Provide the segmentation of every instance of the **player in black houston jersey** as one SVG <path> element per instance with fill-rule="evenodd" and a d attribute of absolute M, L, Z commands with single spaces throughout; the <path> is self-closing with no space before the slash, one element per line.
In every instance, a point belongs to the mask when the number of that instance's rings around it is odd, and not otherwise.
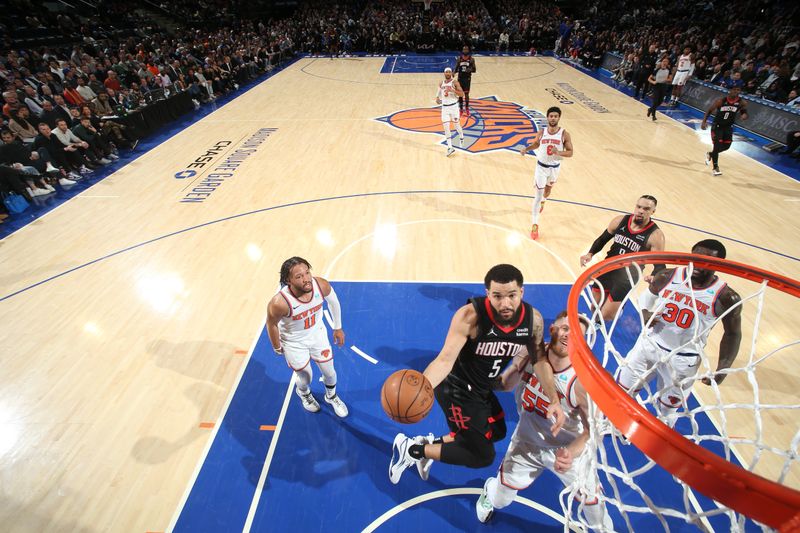
<path fill-rule="evenodd" d="M 469 115 L 469 94 L 472 74 L 476 72 L 475 60 L 471 55 L 469 46 L 465 45 L 462 50 L 462 55 L 456 57 L 456 61 L 455 70 L 457 74 L 459 84 L 464 92 L 464 96 L 459 98 L 459 108 L 460 112 Z"/>
<path fill-rule="evenodd" d="M 442 350 L 423 372 L 434 388 L 436 400 L 448 421 L 450 433 L 442 437 L 407 437 L 401 433 L 395 437 L 390 468 L 390 481 L 397 483 L 405 469 L 416 463 L 421 478 L 427 479 L 432 460 L 478 468 L 491 465 L 495 457 L 494 443 L 506 436 L 506 426 L 502 409 L 492 390 L 493 384 L 510 360 L 518 364 L 532 357 L 536 362 L 534 369 L 546 393 L 556 394 L 552 369 L 545 358 L 543 340 L 543 321 L 539 312 L 523 301 L 523 276 L 513 265 L 501 264 L 490 269 L 485 278 L 486 296 L 472 298 L 455 313 Z M 556 417 L 555 433 L 565 421 L 563 412 L 555 401 L 547 414 Z"/>
<path fill-rule="evenodd" d="M 727 96 L 714 101 L 705 114 L 701 127 L 705 131 L 709 116 L 714 114 L 714 122 L 711 133 L 713 145 L 713 151 L 706 153 L 706 165 L 713 163 L 712 173 L 716 176 L 722 174 L 718 165 L 718 154 L 730 148 L 732 140 L 734 122 L 738 113 L 744 121 L 748 118 L 746 102 L 739 97 L 740 87 L 732 87 Z"/>
<path fill-rule="evenodd" d="M 643 251 L 664 251 L 665 239 L 663 232 L 651 218 L 657 207 L 656 197 L 644 195 L 638 199 L 633 215 L 619 215 L 613 218 L 604 232 L 595 240 L 587 254 L 581 256 L 580 261 L 582 267 L 586 265 L 596 253 L 600 252 L 608 242 L 613 239 L 613 243 L 609 250 L 607 257 Z M 596 278 L 605 293 L 601 309 L 604 322 L 614 320 L 623 299 L 638 281 L 639 271 L 635 268 L 627 267 L 612 271 Z M 600 288 L 595 285 L 593 289 L 596 293 L 595 298 L 600 298 Z M 661 270 L 664 266 L 658 264 L 654 271 Z"/>

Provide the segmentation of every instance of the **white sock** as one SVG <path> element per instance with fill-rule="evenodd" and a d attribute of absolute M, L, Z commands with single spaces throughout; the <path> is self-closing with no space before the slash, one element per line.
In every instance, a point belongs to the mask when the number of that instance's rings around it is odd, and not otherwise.
<path fill-rule="evenodd" d="M 605 509 L 604 505 L 601 501 L 593 505 L 584 505 L 582 509 L 587 522 L 593 531 L 598 531 L 602 530 L 609 531 L 614 531 L 613 523 Z"/>
<path fill-rule="evenodd" d="M 495 509 L 501 509 L 511 504 L 516 496 L 517 491 L 509 488 L 499 482 L 498 478 L 494 477 L 489 479 L 489 483 L 487 489 L 487 494 L 489 501 Z"/>
<path fill-rule="evenodd" d="M 451 133 L 450 122 L 448 121 L 444 123 L 444 128 L 446 140 L 448 148 L 452 148 Z"/>
<path fill-rule="evenodd" d="M 538 224 L 541 206 L 543 202 L 544 198 L 544 189 L 536 187 L 536 191 L 535 196 L 533 203 L 532 218 L 532 224 Z"/>
<path fill-rule="evenodd" d="M 460 122 L 456 122 L 455 124 L 457 133 L 458 133 L 460 138 L 463 140 L 464 136 L 463 130 L 461 124 L 460 126 Z"/>

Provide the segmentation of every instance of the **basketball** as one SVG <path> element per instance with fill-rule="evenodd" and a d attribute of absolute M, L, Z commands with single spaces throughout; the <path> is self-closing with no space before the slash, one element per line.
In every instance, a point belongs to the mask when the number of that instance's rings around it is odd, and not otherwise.
<path fill-rule="evenodd" d="M 422 373 L 411 369 L 403 369 L 395 372 L 385 380 L 381 393 L 381 401 L 383 409 L 392 420 L 406 424 L 416 423 L 423 419 L 430 411 L 434 402 L 434 394 L 432 385 Z"/>

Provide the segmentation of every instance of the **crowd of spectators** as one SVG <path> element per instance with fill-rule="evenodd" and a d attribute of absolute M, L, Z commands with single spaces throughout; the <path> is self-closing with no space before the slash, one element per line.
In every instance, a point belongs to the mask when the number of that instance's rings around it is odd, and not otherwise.
<path fill-rule="evenodd" d="M 796 106 L 800 105 L 797 95 L 800 72 L 800 29 L 798 25 L 800 12 L 797 3 L 784 1 L 761 1 L 731 0 L 724 2 L 679 0 L 667 3 L 651 0 L 622 1 L 600 0 L 590 8 L 583 23 L 571 24 L 569 37 L 564 41 L 562 52 L 585 58 L 591 56 L 595 61 L 607 51 L 621 54 L 625 57 L 617 74 L 617 78 L 636 86 L 637 80 L 650 74 L 642 72 L 666 57 L 673 68 L 685 47 L 689 47 L 694 59 L 693 78 L 724 87 L 738 86 L 746 94 Z"/>
<path fill-rule="evenodd" d="M 94 0 L 96 8 L 77 12 L 49 11 L 28 0 L 9 0 L 0 30 L 5 51 L 0 54 L 0 85 L 2 89 L 2 144 L 0 148 L 0 186 L 30 197 L 50 193 L 56 181 L 66 185 L 117 157 L 118 150 L 134 146 L 137 134 L 113 119 L 176 92 L 188 92 L 198 107 L 273 68 L 279 59 L 297 52 L 339 55 L 357 51 L 375 53 L 461 49 L 465 43 L 478 50 L 525 51 L 549 50 L 581 59 L 587 66 L 598 67 L 605 52 L 617 52 L 625 57 L 616 74 L 618 80 L 635 85 L 642 96 L 654 64 L 667 57 L 673 69 L 679 56 L 688 45 L 695 60 L 693 77 L 726 87 L 737 85 L 750 94 L 793 105 L 800 105 L 797 93 L 800 74 L 800 31 L 791 23 L 799 8 L 787 0 L 716 0 L 677 0 L 668 4 L 657 0 L 594 0 L 568 15 L 545 0 L 438 0 L 429 7 L 410 0 L 304 0 L 286 17 L 262 19 L 242 15 L 254 3 L 241 0 L 174 0 L 150 5 L 173 18 L 174 27 L 168 29 L 119 0 Z"/>

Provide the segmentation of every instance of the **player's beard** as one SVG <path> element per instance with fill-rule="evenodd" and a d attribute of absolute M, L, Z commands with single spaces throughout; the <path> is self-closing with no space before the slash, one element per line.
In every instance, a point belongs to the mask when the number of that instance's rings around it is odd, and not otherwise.
<path fill-rule="evenodd" d="M 491 306 L 498 323 L 503 326 L 507 326 L 515 323 L 519 320 L 519 316 L 521 312 L 522 308 L 522 304 L 513 312 L 509 319 L 505 319 L 495 307 L 490 302 L 490 306 Z"/>
<path fill-rule="evenodd" d="M 309 283 L 307 288 L 303 285 L 302 284 L 298 286 L 294 285 L 292 285 L 292 289 L 295 294 L 299 296 L 304 295 L 305 295 L 312 292 L 313 290 L 313 283 Z"/>

